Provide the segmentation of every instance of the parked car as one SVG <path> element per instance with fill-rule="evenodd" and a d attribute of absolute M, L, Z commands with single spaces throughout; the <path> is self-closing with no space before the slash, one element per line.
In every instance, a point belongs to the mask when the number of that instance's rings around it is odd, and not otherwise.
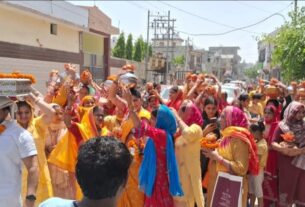
<path fill-rule="evenodd" d="M 238 87 L 232 84 L 225 84 L 221 86 L 221 90 L 222 92 L 226 92 L 228 96 L 227 98 L 227 102 L 230 104 L 231 104 L 236 100 L 237 100 L 239 96 L 241 93 L 241 89 Z"/>

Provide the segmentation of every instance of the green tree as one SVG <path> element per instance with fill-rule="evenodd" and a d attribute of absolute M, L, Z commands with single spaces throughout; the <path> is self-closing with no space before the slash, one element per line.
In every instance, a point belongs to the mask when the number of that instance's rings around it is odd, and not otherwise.
<path fill-rule="evenodd" d="M 146 56 L 147 44 L 146 42 L 143 42 L 143 53 L 142 60 L 145 59 Z M 152 48 L 151 44 L 148 44 L 148 57 L 151 57 L 152 55 Z"/>
<path fill-rule="evenodd" d="M 129 34 L 128 37 L 126 45 L 126 52 L 125 56 L 127 58 L 125 59 L 132 60 L 133 52 L 133 47 L 132 34 Z"/>
<path fill-rule="evenodd" d="M 297 13 L 289 13 L 290 19 L 280 28 L 275 36 L 264 36 L 262 40 L 275 45 L 275 48 L 272 54 L 272 66 L 281 66 L 281 74 L 285 81 L 298 80 L 305 78 L 305 16 L 305 8 L 303 7 L 299 10 L 298 8 Z"/>
<path fill-rule="evenodd" d="M 254 80 L 258 77 L 259 71 L 258 67 L 257 66 L 257 65 L 254 66 L 250 68 L 246 69 L 245 69 L 244 73 L 249 79 Z"/>
<path fill-rule="evenodd" d="M 125 57 L 125 39 L 124 32 L 122 32 L 119 37 L 117 42 L 114 48 L 113 49 L 112 53 L 114 57 L 123 58 Z"/>
<path fill-rule="evenodd" d="M 175 66 L 183 66 L 185 61 L 185 59 L 184 55 L 180 55 L 182 56 L 178 56 L 174 58 L 173 62 Z"/>
<path fill-rule="evenodd" d="M 143 57 L 143 46 L 144 42 L 142 37 L 141 36 L 136 40 L 135 44 L 134 48 L 135 47 L 133 58 L 133 60 L 138 61 L 138 62 L 142 61 Z"/>

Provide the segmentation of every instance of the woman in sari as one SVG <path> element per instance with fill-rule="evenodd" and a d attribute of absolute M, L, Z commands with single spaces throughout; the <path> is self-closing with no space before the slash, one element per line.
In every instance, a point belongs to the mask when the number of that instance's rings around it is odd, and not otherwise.
<path fill-rule="evenodd" d="M 66 111 L 64 120 L 66 125 L 69 131 L 64 135 L 50 155 L 48 161 L 50 163 L 64 170 L 67 170 L 70 174 L 70 178 L 71 188 L 74 188 L 74 198 L 80 199 L 81 193 L 74 176 L 75 171 L 75 167 L 79 148 L 81 144 L 94 137 L 101 136 L 105 136 L 109 134 L 107 128 L 103 127 L 103 121 L 104 115 L 103 110 L 98 105 L 89 109 L 84 115 L 80 123 L 78 123 L 71 121 L 71 116 L 69 111 Z"/>
<path fill-rule="evenodd" d="M 41 110 L 45 114 L 35 118 L 33 113 L 34 109 L 30 103 L 26 101 L 17 101 L 17 111 L 16 115 L 17 121 L 23 128 L 28 130 L 33 136 L 37 150 L 37 154 L 39 166 L 39 176 L 38 185 L 37 189 L 36 196 L 35 206 L 38 206 L 40 203 L 48 198 L 53 196 L 51 181 L 50 175 L 47 163 L 45 152 L 45 141 L 46 135 L 47 123 L 51 121 L 55 113 L 55 110 L 41 99 L 36 97 L 31 93 L 28 98 L 29 101 L 33 101 Z M 23 197 L 24 199 L 27 187 L 27 172 L 25 168 L 23 168 L 22 177 L 22 191 Z"/>
<path fill-rule="evenodd" d="M 196 202 L 196 207 L 204 207 L 204 200 L 201 183 L 200 150 L 200 141 L 202 137 L 202 133 L 201 126 L 203 121 L 199 109 L 189 100 L 185 100 L 182 104 L 178 112 L 178 113 L 173 109 L 172 109 L 177 120 L 179 127 L 179 132 L 180 136 L 175 140 L 175 149 L 176 155 L 179 171 L 179 176 L 181 180 L 182 188 L 185 196 L 179 197 L 174 197 L 175 207 L 194 207 Z"/>
<path fill-rule="evenodd" d="M 62 137 L 66 134 L 67 130 L 63 120 L 63 109 L 57 104 L 51 104 L 53 108 L 54 108 L 56 112 L 56 116 L 47 127 L 45 149 L 47 157 L 48 158 L 50 153 L 53 151 Z M 64 170 L 61 169 L 54 165 L 50 164 L 48 164 L 49 169 L 50 173 L 53 191 L 53 196 L 68 199 L 72 199 L 75 197 L 72 189 L 70 186 L 70 176 L 68 171 Z"/>
<path fill-rule="evenodd" d="M 298 102 L 292 101 L 286 109 L 284 113 L 284 119 L 279 123 L 278 127 L 275 131 L 272 146 L 274 150 L 278 151 L 279 184 L 279 206 L 291 207 L 293 203 L 297 206 L 305 206 L 304 185 L 305 187 L 305 124 L 304 120 L 305 114 L 305 106 Z M 285 135 L 289 135 L 294 137 L 294 141 L 290 142 L 284 140 Z"/>
<path fill-rule="evenodd" d="M 150 125 L 140 120 L 135 111 L 133 106 L 131 94 L 127 89 L 123 89 L 123 94 L 128 104 L 131 118 L 134 124 L 135 130 L 135 138 L 146 136 L 149 137 L 144 150 L 144 158 L 140 169 L 139 180 L 140 189 L 144 190 L 145 196 L 145 207 L 174 207 L 173 196 L 179 196 L 183 195 L 180 184 L 176 160 L 174 151 L 173 136 L 177 129 L 175 117 L 169 108 L 163 105 L 161 105 L 158 109 L 153 111 L 151 115 Z"/>
<path fill-rule="evenodd" d="M 247 130 L 248 124 L 247 119 L 245 115 L 239 108 L 231 106 L 227 106 L 223 111 L 220 118 L 221 119 L 220 123 L 223 137 L 220 142 L 219 147 L 215 150 L 204 149 L 204 154 L 211 159 L 211 163 L 209 170 L 210 174 L 209 178 L 207 194 L 207 202 L 209 207 L 211 205 L 212 195 L 214 191 L 217 176 L 218 172 L 224 172 L 232 174 L 243 177 L 242 194 L 242 207 L 247 207 L 247 202 L 248 188 L 247 173 L 250 172 L 250 174 L 257 175 L 259 169 L 256 144 L 253 137 L 251 133 Z"/>
<path fill-rule="evenodd" d="M 276 203 L 276 207 L 277 206 L 278 198 L 278 171 L 277 156 L 277 152 L 272 149 L 271 145 L 274 132 L 278 125 L 278 111 L 274 105 L 270 104 L 265 108 L 264 113 L 264 120 L 266 128 L 264 134 L 264 136 L 267 142 L 269 150 L 268 152 L 268 156 L 266 166 L 264 172 L 263 190 L 264 198 L 264 206 L 269 207 L 272 203 Z"/>

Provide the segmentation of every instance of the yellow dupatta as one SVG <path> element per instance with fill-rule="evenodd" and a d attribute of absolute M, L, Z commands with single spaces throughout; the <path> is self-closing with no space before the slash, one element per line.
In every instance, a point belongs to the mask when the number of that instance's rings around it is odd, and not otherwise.
<path fill-rule="evenodd" d="M 75 123 L 80 133 L 81 137 L 77 137 L 70 131 L 67 132 L 57 145 L 50 155 L 48 160 L 50 163 L 70 172 L 75 173 L 75 168 L 77 157 L 79 145 L 84 142 L 92 138 L 99 136 L 104 136 L 108 135 L 108 130 L 104 127 L 102 130 L 101 134 L 99 134 L 94 121 L 93 112 L 93 108 L 90 108 L 84 115 L 80 123 Z"/>

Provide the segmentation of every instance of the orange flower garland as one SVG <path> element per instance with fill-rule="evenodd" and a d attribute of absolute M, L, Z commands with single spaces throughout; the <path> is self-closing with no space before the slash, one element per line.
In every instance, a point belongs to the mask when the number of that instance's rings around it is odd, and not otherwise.
<path fill-rule="evenodd" d="M 28 79 L 30 80 L 32 84 L 36 83 L 36 80 L 33 75 L 27 74 L 22 74 L 18 72 L 14 72 L 10 74 L 2 73 L 0 73 L 0 79 L 7 79 L 5 78 L 10 79 Z"/>
<path fill-rule="evenodd" d="M 204 148 L 212 149 L 213 150 L 219 147 L 219 143 L 217 142 L 217 138 L 215 134 L 213 133 L 208 134 L 206 137 L 205 137 L 201 139 L 201 147 Z"/>

